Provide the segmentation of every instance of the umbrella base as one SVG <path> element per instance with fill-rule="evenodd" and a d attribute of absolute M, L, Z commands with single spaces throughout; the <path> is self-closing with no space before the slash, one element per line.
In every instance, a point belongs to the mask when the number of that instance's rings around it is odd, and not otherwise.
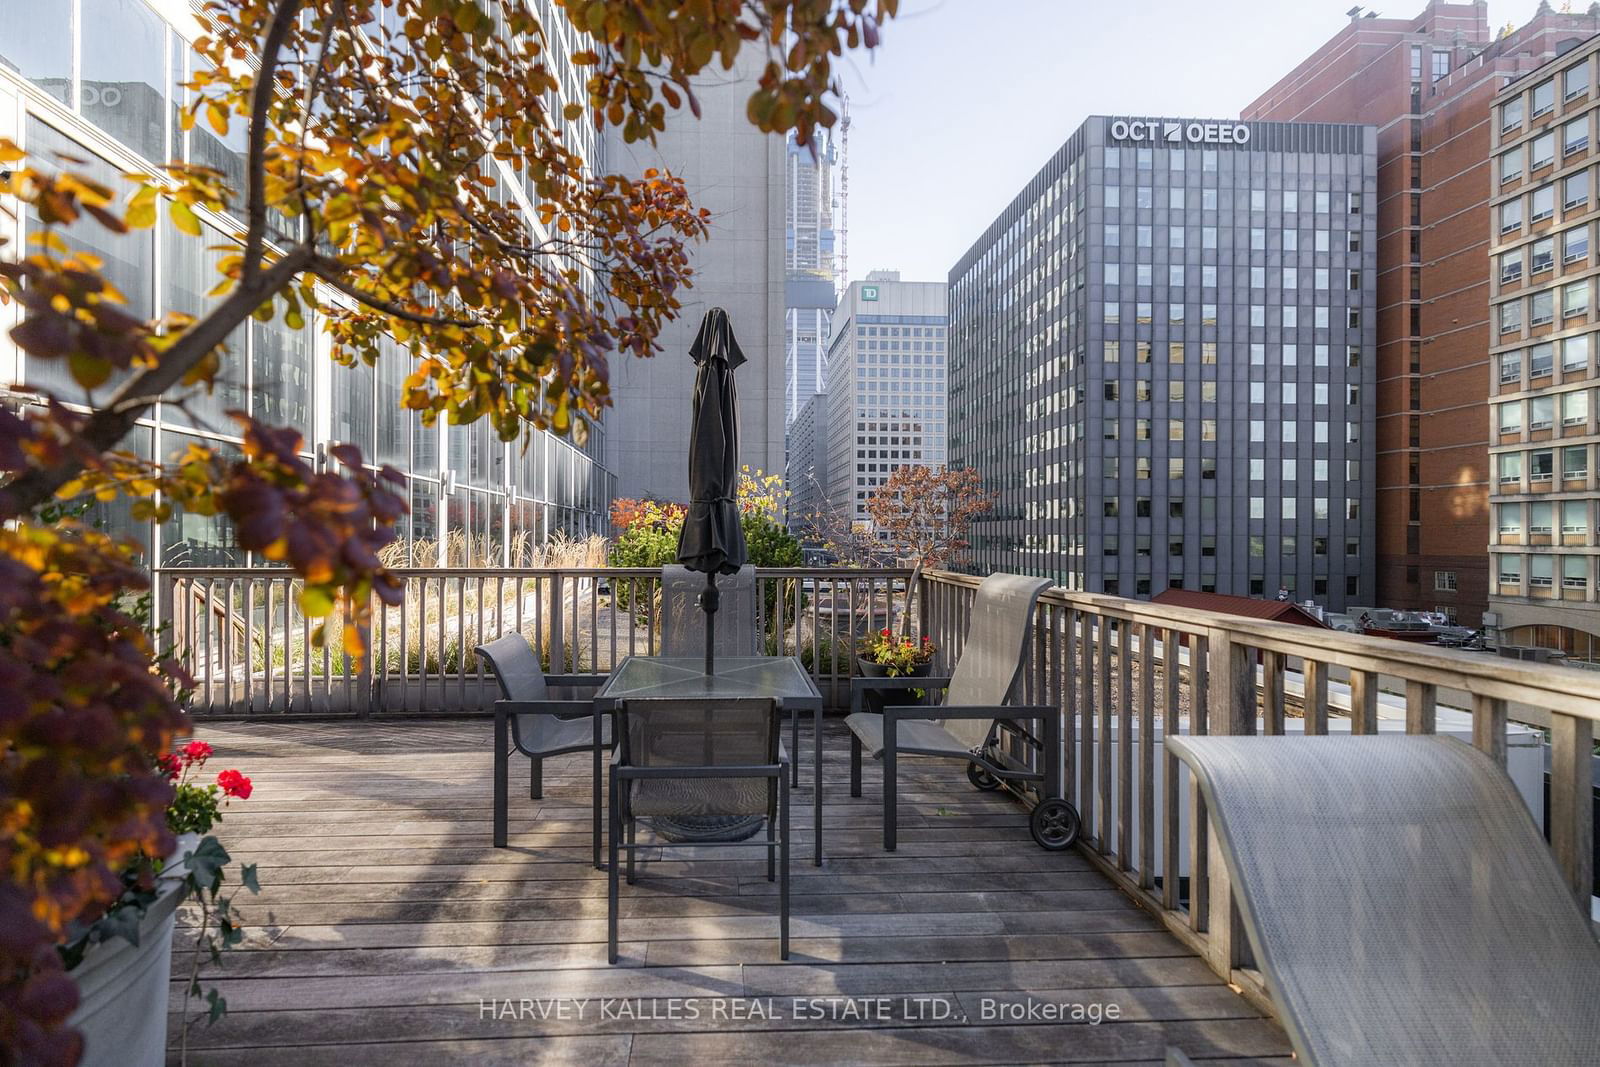
<path fill-rule="evenodd" d="M 765 816 L 713 816 L 654 817 L 650 820 L 656 832 L 668 840 L 677 843 L 720 842 L 733 842 L 746 840 L 763 829 Z"/>

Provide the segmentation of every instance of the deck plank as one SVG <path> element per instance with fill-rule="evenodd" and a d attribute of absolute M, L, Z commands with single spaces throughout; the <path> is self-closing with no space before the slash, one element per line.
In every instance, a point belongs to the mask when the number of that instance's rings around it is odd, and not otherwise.
<path fill-rule="evenodd" d="M 605 964 L 605 877 L 589 867 L 589 787 L 584 756 L 547 761 L 544 800 L 527 799 L 527 763 L 512 760 L 510 849 L 490 848 L 489 724 L 473 722 L 226 723 L 202 730 L 223 763 L 252 775 L 255 795 L 228 808 L 219 836 L 240 861 L 258 862 L 262 894 L 238 899 L 250 928 L 246 946 L 201 973 L 229 999 L 230 1015 L 216 1026 L 190 1028 L 190 1062 L 271 1064 L 628 1063 L 849 1063 L 1160 1062 L 1168 1044 L 1211 1062 L 1286 1062 L 1286 1036 L 1077 854 L 1048 854 L 1031 843 L 1020 808 L 1003 796 L 973 793 L 955 765 L 910 760 L 902 771 L 900 849 L 882 852 L 878 768 L 868 766 L 863 798 L 848 797 L 847 736 L 836 722 L 827 726 L 824 789 L 825 866 L 810 867 L 810 774 L 796 793 L 791 961 L 777 960 L 776 892 L 759 853 L 711 847 L 642 854 L 640 884 L 623 888 L 620 966 Z M 1099 1006 L 1098 1022 L 1026 1014 L 1051 1005 Z M 520 1005 L 589 1002 L 587 1018 L 558 1018 Z M 188 973 L 187 925 L 180 922 L 174 977 Z M 635 1005 L 632 1014 L 599 1019 L 600 1000 Z M 182 984 L 174 981 L 173 1012 L 182 1010 Z"/>

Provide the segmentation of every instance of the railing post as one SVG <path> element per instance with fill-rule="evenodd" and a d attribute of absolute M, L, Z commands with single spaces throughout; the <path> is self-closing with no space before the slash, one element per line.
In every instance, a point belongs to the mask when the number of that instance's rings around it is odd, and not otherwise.
<path fill-rule="evenodd" d="M 1349 682 L 1351 730 L 1352 734 L 1373 735 L 1378 733 L 1377 703 L 1378 691 L 1378 678 L 1376 672 L 1365 670 L 1351 669 Z"/>
<path fill-rule="evenodd" d="M 1302 707 L 1305 735 L 1310 736 L 1322 736 L 1328 733 L 1328 665 L 1318 660 L 1304 659 L 1302 663 L 1302 678 L 1303 684 Z"/>
<path fill-rule="evenodd" d="M 1437 689 L 1434 685 L 1409 679 L 1406 684 L 1406 704 L 1407 724 L 1406 733 L 1411 734 L 1432 734 L 1436 732 Z"/>
<path fill-rule="evenodd" d="M 567 673 L 564 625 L 564 575 L 559 571 L 553 571 L 551 577 L 552 598 L 549 623 L 551 632 L 550 645 L 550 673 Z"/>
<path fill-rule="evenodd" d="M 1226 631 L 1213 631 L 1209 636 L 1209 729 L 1214 735 L 1254 735 L 1256 726 L 1254 660 L 1253 649 L 1241 643 Z M 1209 882 L 1209 918 L 1208 925 L 1210 957 L 1214 969 L 1225 979 L 1247 959 L 1247 944 L 1232 893 L 1229 872 L 1221 854 L 1219 837 L 1208 829 L 1206 847 Z M 1195 817 L 1197 823 L 1203 817 L 1197 809 Z"/>
<path fill-rule="evenodd" d="M 1507 716 L 1506 703 L 1504 699 L 1473 695 L 1473 718 L 1472 729 L 1474 746 L 1489 756 L 1502 768 L 1506 767 L 1507 757 L 1506 738 Z"/>
<path fill-rule="evenodd" d="M 1593 816 L 1592 755 L 1594 744 L 1594 726 L 1593 721 L 1553 712 L 1551 730 L 1550 842 L 1558 864 L 1585 915 L 1589 914 L 1594 878 L 1593 842 L 1594 826 Z"/>

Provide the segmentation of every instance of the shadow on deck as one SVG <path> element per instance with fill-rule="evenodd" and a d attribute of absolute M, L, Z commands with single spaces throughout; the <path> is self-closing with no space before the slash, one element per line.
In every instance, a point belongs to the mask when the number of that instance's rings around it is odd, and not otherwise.
<path fill-rule="evenodd" d="M 881 851 L 879 778 L 869 762 L 863 799 L 848 797 L 848 735 L 832 721 L 826 738 L 823 868 L 810 866 L 810 767 L 795 795 L 792 960 L 777 960 L 776 892 L 758 850 L 645 853 L 638 886 L 623 888 L 621 964 L 605 964 L 605 877 L 591 868 L 586 755 L 547 761 L 544 801 L 527 799 L 527 762 L 513 758 L 511 849 L 490 847 L 490 723 L 221 723 L 202 728 L 223 763 L 253 776 L 254 797 L 229 809 L 220 837 L 239 860 L 260 864 L 261 896 L 238 898 L 251 929 L 249 943 L 202 979 L 220 986 L 231 1010 L 222 1023 L 190 1029 L 188 1058 L 197 1064 L 618 1063 L 865 1063 L 1160 1062 L 1169 1044 L 1209 1062 L 1289 1062 L 1286 1036 L 1077 855 L 1045 853 L 1030 840 L 1020 806 L 1002 796 L 974 792 L 953 762 L 902 761 L 899 851 Z M 191 959 L 179 930 L 172 1005 L 179 1006 Z"/>

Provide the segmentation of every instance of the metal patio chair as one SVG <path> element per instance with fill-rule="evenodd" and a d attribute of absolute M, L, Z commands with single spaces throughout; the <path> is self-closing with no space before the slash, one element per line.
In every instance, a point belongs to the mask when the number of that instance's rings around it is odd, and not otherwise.
<path fill-rule="evenodd" d="M 635 853 L 642 848 L 673 848 L 674 842 L 637 843 L 636 820 L 649 817 L 765 816 L 766 838 L 717 843 L 716 847 L 764 847 L 767 851 L 767 877 L 779 881 L 780 959 L 789 956 L 789 875 L 790 867 L 789 792 L 777 702 L 763 699 L 685 700 L 654 698 L 624 701 L 617 710 L 619 745 L 610 771 L 608 903 L 608 960 L 618 962 L 619 852 L 626 852 L 626 881 L 635 882 Z"/>
<path fill-rule="evenodd" d="M 1464 1067 L 1506 1064 L 1574 1065 L 1595 1063 L 1600 1047 L 1600 951 L 1585 902 L 1580 907 L 1509 776 L 1488 756 L 1452 737 L 1387 735 L 1302 737 L 1168 736 L 1165 748 L 1189 767 L 1204 797 L 1251 950 L 1299 1061 L 1309 1065 L 1449 1064 Z"/>
<path fill-rule="evenodd" d="M 551 699 L 548 688 L 594 688 L 605 682 L 606 674 L 544 675 L 539 658 L 526 639 L 516 632 L 473 649 L 489 668 L 499 686 L 502 698 L 495 702 L 493 846 L 500 849 L 507 846 L 509 750 L 512 746 L 530 759 L 530 799 L 543 797 L 543 760 L 548 757 L 584 751 L 594 752 L 592 789 L 593 861 L 597 868 L 600 863 L 600 832 L 602 823 L 601 758 L 594 746 L 595 732 L 599 729 L 602 748 L 611 746 L 611 727 L 605 716 L 597 716 L 591 700 Z"/>
<path fill-rule="evenodd" d="M 715 628 L 715 656 L 758 656 L 766 654 L 763 606 L 760 599 L 756 567 L 745 566 L 733 575 L 719 575 L 717 581 L 720 597 Z M 698 599 L 705 586 L 704 574 L 679 565 L 669 565 L 662 568 L 662 625 L 661 654 L 665 656 L 699 656 L 705 653 L 705 620 Z M 798 787 L 799 711 L 791 711 L 790 719 L 791 786 Z"/>
<path fill-rule="evenodd" d="M 896 849 L 896 778 L 898 756 L 931 757 L 967 761 L 969 781 L 984 792 L 1014 783 L 1036 783 L 1041 797 L 1030 812 L 1030 832 L 1038 844 L 1053 851 L 1070 847 L 1079 835 L 1079 813 L 1062 797 L 1059 747 L 1060 709 L 1047 705 L 1015 705 L 1008 702 L 1022 669 L 1037 600 L 1051 582 L 1043 578 L 999 573 L 985 577 L 974 596 L 967 640 L 951 677 L 852 678 L 852 712 L 845 721 L 851 732 L 851 797 L 861 797 L 862 749 L 883 760 L 884 849 Z M 861 710 L 867 692 L 945 689 L 944 703 L 933 706 L 885 706 L 881 714 Z M 1036 771 L 1001 752 L 999 741 L 1003 732 L 1036 752 L 1043 771 Z M 1037 734 L 1021 724 L 1030 721 L 1040 725 Z"/>
<path fill-rule="evenodd" d="M 698 599 L 706 584 L 705 575 L 679 565 L 662 567 L 661 656 L 691 656 L 704 654 L 706 625 Z M 733 575 L 718 575 L 717 582 L 720 598 L 715 627 L 716 656 L 753 656 L 763 654 L 761 615 L 757 597 L 756 568 L 746 565 Z"/>

